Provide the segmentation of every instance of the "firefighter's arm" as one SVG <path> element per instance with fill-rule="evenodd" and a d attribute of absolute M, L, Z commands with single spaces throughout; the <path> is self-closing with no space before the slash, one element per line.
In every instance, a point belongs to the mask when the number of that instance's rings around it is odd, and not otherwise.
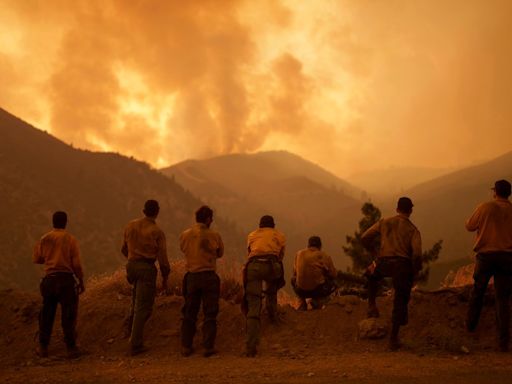
<path fill-rule="evenodd" d="M 224 254 L 224 245 L 221 237 L 219 233 L 218 238 L 218 243 L 217 254 L 217 258 L 221 258 Z"/>
<path fill-rule="evenodd" d="M 480 221 L 482 206 L 479 206 L 473 213 L 469 219 L 465 222 L 465 226 L 468 231 L 473 232 L 478 230 L 480 225 Z"/>
<path fill-rule="evenodd" d="M 124 235 L 123 239 L 123 243 L 121 248 L 121 252 L 127 259 L 128 255 L 128 249 L 127 240 L 126 229 Z"/>
<path fill-rule="evenodd" d="M 415 231 L 411 241 L 412 253 L 412 260 L 414 269 L 416 274 L 420 272 L 423 266 L 423 262 L 422 258 L 423 254 L 422 251 L 422 247 L 421 236 L 419 231 Z"/>
<path fill-rule="evenodd" d="M 32 260 L 33 258 L 33 263 L 38 264 L 43 264 L 44 262 L 44 258 L 42 254 L 41 243 L 41 241 L 38 241 L 34 248 L 33 253 Z"/>
<path fill-rule="evenodd" d="M 380 233 L 380 226 L 381 222 L 379 221 L 375 223 L 369 228 L 361 235 L 361 242 L 364 248 L 370 251 L 372 251 L 371 247 L 373 239 L 379 235 Z"/>
<path fill-rule="evenodd" d="M 83 271 L 81 263 L 80 252 L 78 241 L 76 239 L 72 239 L 70 248 L 71 254 L 71 258 L 73 271 L 75 275 L 78 280 L 78 288 L 79 294 L 85 293 L 85 287 L 83 277 Z"/>

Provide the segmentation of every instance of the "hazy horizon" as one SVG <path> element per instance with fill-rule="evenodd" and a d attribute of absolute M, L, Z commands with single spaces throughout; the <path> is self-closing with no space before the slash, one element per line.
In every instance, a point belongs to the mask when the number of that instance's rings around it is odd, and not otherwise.
<path fill-rule="evenodd" d="M 289 1 L 203 1 L 188 3 L 158 0 L 149 5 L 118 1 L 26 1 L 0 0 L 0 106 L 26 121 L 79 148 L 117 152 L 140 159 L 159 169 L 189 159 L 202 159 L 225 154 L 278 150 L 287 150 L 317 164 L 345 180 L 356 174 L 402 166 L 434 169 L 457 168 L 473 165 L 496 157 L 512 149 L 512 110 L 508 106 L 512 93 L 512 24 L 508 21 L 512 8 L 511 1 L 450 1 L 441 3 L 399 0 L 386 2 L 354 1 L 297 2 Z"/>

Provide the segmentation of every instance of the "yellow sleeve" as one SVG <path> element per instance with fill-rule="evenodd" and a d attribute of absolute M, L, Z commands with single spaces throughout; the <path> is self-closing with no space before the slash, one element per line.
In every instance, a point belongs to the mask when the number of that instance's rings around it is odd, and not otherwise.
<path fill-rule="evenodd" d="M 468 220 L 466 221 L 465 226 L 468 231 L 473 232 L 478 230 L 480 225 L 481 218 L 481 214 L 483 209 L 483 205 L 479 205 Z"/>
<path fill-rule="evenodd" d="M 218 241 L 217 258 L 221 258 L 223 256 L 224 252 L 224 245 L 221 237 L 219 233 L 218 235 L 217 233 Z"/>
<path fill-rule="evenodd" d="M 41 241 L 38 241 L 35 246 L 33 251 L 33 255 L 32 257 L 33 263 L 38 264 L 43 264 L 44 262 L 44 258 L 42 254 L 41 245 Z"/>

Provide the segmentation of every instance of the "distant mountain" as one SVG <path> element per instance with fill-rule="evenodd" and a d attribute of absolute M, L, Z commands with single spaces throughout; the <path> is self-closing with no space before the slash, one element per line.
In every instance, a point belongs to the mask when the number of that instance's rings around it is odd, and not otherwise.
<path fill-rule="evenodd" d="M 412 187 L 419 184 L 433 179 L 453 171 L 453 169 L 443 168 L 407 167 L 390 167 L 390 168 L 357 173 L 348 177 L 347 181 L 367 192 L 370 197 L 379 199 L 399 194 Z"/>
<path fill-rule="evenodd" d="M 162 170 L 162 172 L 189 190 L 199 198 L 211 204 L 220 214 L 237 223 L 246 233 L 258 227 L 259 218 L 264 214 L 272 214 L 276 220 L 277 227 L 285 233 L 288 239 L 287 254 L 287 270 L 290 271 L 295 252 L 306 246 L 308 237 L 315 234 L 322 237 L 326 249 L 335 259 L 335 264 L 340 267 L 348 264 L 348 258 L 344 256 L 341 247 L 345 242 L 345 235 L 352 234 L 356 227 L 360 216 L 361 201 L 353 196 L 360 196 L 361 192 L 356 188 L 316 165 L 293 154 L 281 151 L 252 154 L 238 154 L 217 157 L 205 160 L 189 160 Z"/>
<path fill-rule="evenodd" d="M 39 268 L 32 265 L 31 260 L 32 249 L 37 239 L 51 227 L 51 213 L 56 210 L 66 210 L 69 215 L 69 230 L 79 239 L 87 276 L 111 272 L 124 262 L 119 252 L 123 227 L 129 220 L 141 216 L 142 205 L 146 199 L 155 198 L 160 202 L 161 212 L 158 220 L 167 235 L 170 256 L 174 258 L 181 257 L 177 245 L 177 237 L 182 230 L 193 222 L 193 213 L 202 202 L 176 183 L 144 163 L 114 153 L 96 153 L 75 149 L 46 133 L 36 129 L 0 108 L 0 216 L 4 218 L 0 223 L 0 287 L 36 288 Z M 227 255 L 226 263 L 238 259 L 244 251 L 244 239 L 235 226 L 216 216 L 215 226 L 222 234 L 226 243 Z"/>
<path fill-rule="evenodd" d="M 414 200 L 415 208 L 412 219 L 418 225 L 427 244 L 439 239 L 444 239 L 443 248 L 440 263 L 468 257 L 472 254 L 472 249 L 474 234 L 466 231 L 464 225 L 466 219 L 470 216 L 477 205 L 482 202 L 492 199 L 492 193 L 490 189 L 498 179 L 507 179 L 512 181 L 512 151 L 493 160 L 448 174 L 418 185 L 404 192 Z"/>

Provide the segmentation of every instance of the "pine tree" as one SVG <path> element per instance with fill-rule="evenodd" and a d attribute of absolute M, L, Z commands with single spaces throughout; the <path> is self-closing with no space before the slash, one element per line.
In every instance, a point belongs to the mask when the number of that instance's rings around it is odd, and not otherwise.
<path fill-rule="evenodd" d="M 343 250 L 352 260 L 352 271 L 356 273 L 362 272 L 365 270 L 375 257 L 376 252 L 378 252 L 380 242 L 380 238 L 374 239 L 371 249 L 371 252 L 367 251 L 363 246 L 361 240 L 361 235 L 376 222 L 381 219 L 381 211 L 374 205 L 370 202 L 365 202 L 361 209 L 363 217 L 359 222 L 359 230 L 355 232 L 353 236 L 346 235 L 346 241 L 347 245 L 343 246 Z"/>
<path fill-rule="evenodd" d="M 438 259 L 442 246 L 443 240 L 438 240 L 433 246 L 432 248 L 428 250 L 423 252 L 422 257 L 422 267 L 421 271 L 417 274 L 416 281 L 419 283 L 425 283 L 428 281 L 430 269 L 430 264 Z"/>

